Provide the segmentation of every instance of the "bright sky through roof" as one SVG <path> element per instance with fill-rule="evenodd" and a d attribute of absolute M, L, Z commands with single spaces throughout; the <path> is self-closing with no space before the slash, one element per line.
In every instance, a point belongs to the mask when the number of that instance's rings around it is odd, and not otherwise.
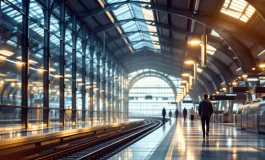
<path fill-rule="evenodd" d="M 225 1 L 221 10 L 221 12 L 237 19 L 239 19 L 244 22 L 247 22 L 251 17 L 255 11 L 255 9 L 244 0 L 225 0 Z"/>
<path fill-rule="evenodd" d="M 121 27 L 125 33 L 130 32 L 139 31 L 127 37 L 130 41 L 131 42 L 137 41 L 139 42 L 132 44 L 132 48 L 136 50 L 145 47 L 152 49 L 156 49 L 160 50 L 160 44 L 155 42 L 159 41 L 157 36 L 151 36 L 154 32 L 157 33 L 157 29 L 154 25 L 153 27 L 152 21 L 154 21 L 153 11 L 151 10 L 146 9 L 142 7 L 141 8 L 142 4 L 138 5 L 137 4 L 129 2 L 112 11 L 118 21 L 132 19 L 142 19 L 147 20 L 150 22 L 140 21 L 130 21 L 122 25 L 121 26 Z M 108 4 L 123 2 L 123 0 L 106 0 L 104 1 Z M 150 3 L 150 0 L 139 0 L 139 2 L 146 2 Z M 133 1 L 137 3 L 137 0 Z"/>

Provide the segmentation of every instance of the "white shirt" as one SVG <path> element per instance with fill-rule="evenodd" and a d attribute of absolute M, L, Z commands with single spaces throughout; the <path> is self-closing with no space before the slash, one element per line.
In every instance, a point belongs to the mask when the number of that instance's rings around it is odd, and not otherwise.
<path fill-rule="evenodd" d="M 191 115 L 195 115 L 195 112 L 192 108 L 190 112 Z"/>

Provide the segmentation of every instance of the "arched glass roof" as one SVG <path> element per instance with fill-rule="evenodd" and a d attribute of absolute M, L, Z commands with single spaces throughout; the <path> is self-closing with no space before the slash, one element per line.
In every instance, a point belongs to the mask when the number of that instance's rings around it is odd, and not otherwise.
<path fill-rule="evenodd" d="M 159 39 L 158 38 L 157 33 L 157 29 L 155 25 L 155 21 L 153 13 L 153 12 L 154 11 L 143 8 L 144 7 L 142 6 L 147 4 L 142 4 L 130 3 L 128 2 L 117 8 L 112 11 L 118 21 L 121 21 L 130 20 L 121 25 L 121 27 L 125 33 L 131 32 L 135 32 L 135 33 L 127 37 L 132 44 L 132 49 L 137 50 L 141 49 L 144 47 L 151 49 L 151 50 L 160 51 Z M 126 0 L 105 0 L 106 5 L 107 4 L 112 4 L 120 2 L 126 2 Z M 150 3 L 150 0 L 135 0 L 132 2 L 143 2 Z"/>

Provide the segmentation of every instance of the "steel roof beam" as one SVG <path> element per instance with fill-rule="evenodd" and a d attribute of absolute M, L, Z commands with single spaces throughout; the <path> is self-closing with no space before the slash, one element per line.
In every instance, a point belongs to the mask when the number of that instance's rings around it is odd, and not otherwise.
<path fill-rule="evenodd" d="M 242 26 L 237 25 L 228 21 L 224 19 L 218 19 L 217 21 L 216 17 L 205 16 L 199 15 L 200 14 L 195 15 L 191 12 L 183 10 L 172 8 L 168 8 L 164 6 L 153 4 L 152 5 L 145 3 L 146 4 L 147 4 L 144 8 L 152 10 L 160 11 L 171 14 L 177 15 L 186 18 L 194 20 L 202 24 L 204 24 L 213 29 L 229 44 L 240 61 L 240 65 L 243 72 L 246 72 L 250 70 L 256 64 L 253 58 L 246 47 L 245 47 L 235 38 L 230 34 L 233 33 L 238 33 L 242 35 L 250 37 L 255 39 L 258 43 L 262 43 L 263 46 L 265 46 L 264 37 L 260 35 L 254 31 L 249 28 Z M 127 1 L 125 2 L 119 2 L 115 4 L 117 5 L 123 3 L 127 3 L 132 1 Z M 138 2 L 136 3 L 140 5 L 144 3 Z M 101 28 L 101 29 L 97 31 L 101 31 L 105 28 Z M 227 33 L 227 31 L 229 32 L 231 33 Z"/>

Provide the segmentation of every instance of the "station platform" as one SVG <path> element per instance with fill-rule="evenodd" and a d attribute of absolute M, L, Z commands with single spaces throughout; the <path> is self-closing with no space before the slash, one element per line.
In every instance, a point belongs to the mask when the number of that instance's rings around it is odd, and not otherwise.
<path fill-rule="evenodd" d="M 6 134 L 0 136 L 1 137 L 0 142 L 0 149 L 4 149 L 12 147 L 16 147 L 35 144 L 37 146 L 41 146 L 41 144 L 49 141 L 56 140 L 60 140 L 61 142 L 65 139 L 69 139 L 69 138 L 78 136 L 87 135 L 91 134 L 96 135 L 99 133 L 107 132 L 108 130 L 126 128 L 129 126 L 139 125 L 144 123 L 144 119 L 128 119 L 130 120 L 126 120 L 110 124 L 104 123 L 95 123 L 88 125 L 79 125 L 67 127 L 49 128 L 34 130 L 18 131 L 15 133 Z"/>
<path fill-rule="evenodd" d="M 201 128 L 201 124 L 199 120 L 194 121 L 186 120 L 185 122 L 181 119 L 176 120 L 172 118 L 171 121 L 167 122 L 166 124 L 147 136 L 113 156 L 110 160 L 124 159 L 131 160 L 171 160 L 175 159 L 182 160 L 238 160 L 236 159 L 245 160 L 265 159 L 265 135 L 239 130 L 233 126 L 224 125 L 219 123 L 210 123 L 210 137 L 203 140 Z"/>
<path fill-rule="evenodd" d="M 24 137 L 31 136 L 35 136 L 45 134 L 55 133 L 65 131 L 76 130 L 80 129 L 84 129 L 88 128 L 97 127 L 109 125 L 116 125 L 122 123 L 133 122 L 138 121 L 143 119 L 128 119 L 130 120 L 126 120 L 109 123 L 108 122 L 96 121 L 92 123 L 88 123 L 84 124 L 81 123 L 76 125 L 69 124 L 64 126 L 48 127 L 43 127 L 28 129 L 13 129 L 15 128 L 11 126 L 9 129 L 5 129 L 8 128 L 6 126 L 4 127 L 6 128 L 1 130 L 1 124 L 0 127 L 0 141 L 5 140 L 11 139 Z"/>

